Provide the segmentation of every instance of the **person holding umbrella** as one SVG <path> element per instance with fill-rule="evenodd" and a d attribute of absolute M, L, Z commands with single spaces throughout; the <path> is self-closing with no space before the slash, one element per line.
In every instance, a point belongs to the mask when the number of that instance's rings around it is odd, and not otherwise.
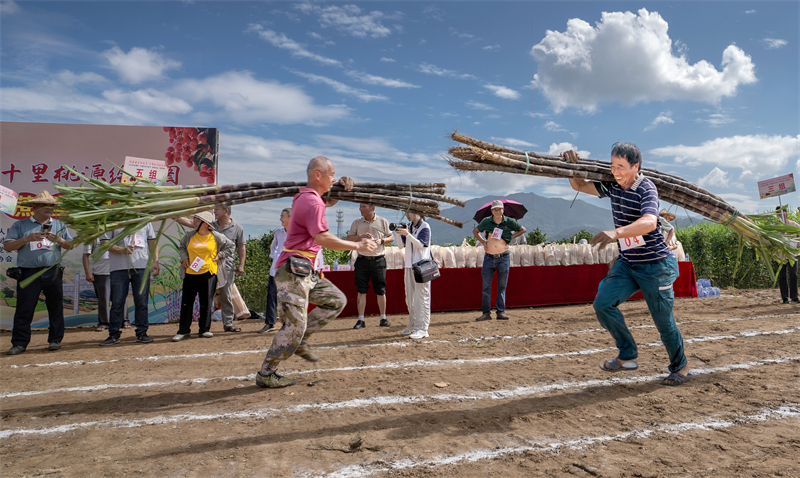
<path fill-rule="evenodd" d="M 515 238 L 525 234 L 526 230 L 512 215 L 521 218 L 527 211 L 521 204 L 514 201 L 504 200 L 496 200 L 484 206 L 478 210 L 474 219 L 480 223 L 474 228 L 473 233 L 477 240 L 485 249 L 485 255 L 482 270 L 482 315 L 475 320 L 482 321 L 491 320 L 491 291 L 493 278 L 497 271 L 496 319 L 501 320 L 510 319 L 505 313 L 505 293 L 510 267 L 509 243 Z"/>

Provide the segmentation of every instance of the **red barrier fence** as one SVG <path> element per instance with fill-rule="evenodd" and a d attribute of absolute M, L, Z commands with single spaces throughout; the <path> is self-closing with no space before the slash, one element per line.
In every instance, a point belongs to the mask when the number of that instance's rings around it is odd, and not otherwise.
<path fill-rule="evenodd" d="M 593 302 L 599 284 L 608 272 L 608 266 L 604 264 L 587 265 L 511 267 L 506 294 L 506 308 L 589 303 Z M 440 269 L 441 277 L 432 281 L 431 312 L 471 310 L 480 310 L 482 282 L 481 268 L 450 268 Z M 407 314 L 402 269 L 387 270 L 387 314 Z M 356 299 L 357 295 L 353 271 L 329 271 L 324 275 L 344 292 L 348 299 L 348 303 L 340 317 L 357 317 Z M 673 286 L 676 297 L 697 297 L 695 273 L 692 262 L 680 262 L 680 275 Z M 378 314 L 375 292 L 370 289 L 367 298 L 366 315 Z M 636 292 L 630 300 L 643 300 L 642 292 Z M 493 305 L 497 288 L 493 287 Z"/>

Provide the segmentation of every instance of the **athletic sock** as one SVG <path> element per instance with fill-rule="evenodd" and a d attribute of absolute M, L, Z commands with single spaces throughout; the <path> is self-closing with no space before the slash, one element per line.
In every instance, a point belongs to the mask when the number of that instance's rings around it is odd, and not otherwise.
<path fill-rule="evenodd" d="M 359 315 L 358 317 L 358 321 L 364 321 L 364 315 Z"/>
<path fill-rule="evenodd" d="M 386 320 L 386 315 L 384 314 L 383 313 L 380 317 L 381 320 Z"/>

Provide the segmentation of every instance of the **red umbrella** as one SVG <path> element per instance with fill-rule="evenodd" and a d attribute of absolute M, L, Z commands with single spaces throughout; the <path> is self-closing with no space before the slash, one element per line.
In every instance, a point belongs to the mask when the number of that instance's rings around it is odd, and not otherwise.
<path fill-rule="evenodd" d="M 501 199 L 501 202 L 504 203 L 504 215 L 516 219 L 521 219 L 527 213 L 527 209 L 520 203 L 512 200 L 505 199 Z M 489 202 L 478 209 L 473 219 L 477 222 L 479 222 L 483 219 L 492 215 L 491 210 L 491 206 L 492 202 Z"/>

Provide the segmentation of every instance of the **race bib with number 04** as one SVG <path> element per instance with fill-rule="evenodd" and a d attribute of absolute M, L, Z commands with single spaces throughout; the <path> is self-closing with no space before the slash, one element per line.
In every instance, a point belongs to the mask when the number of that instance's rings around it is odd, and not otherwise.
<path fill-rule="evenodd" d="M 622 238 L 618 239 L 621 251 L 625 251 L 631 249 L 641 247 L 645 245 L 645 241 L 641 235 L 634 237 L 626 238 Z"/>
<path fill-rule="evenodd" d="M 53 251 L 53 242 L 45 238 L 40 241 L 33 242 L 29 243 L 30 245 L 30 249 L 33 251 L 48 250 Z"/>
<path fill-rule="evenodd" d="M 203 266 L 205 262 L 202 258 L 198 257 L 190 264 L 190 269 L 195 272 L 199 272 L 199 271 Z"/>
<path fill-rule="evenodd" d="M 491 236 L 492 239 L 501 239 L 502 237 L 503 230 L 500 228 L 494 228 L 494 229 Z"/>

